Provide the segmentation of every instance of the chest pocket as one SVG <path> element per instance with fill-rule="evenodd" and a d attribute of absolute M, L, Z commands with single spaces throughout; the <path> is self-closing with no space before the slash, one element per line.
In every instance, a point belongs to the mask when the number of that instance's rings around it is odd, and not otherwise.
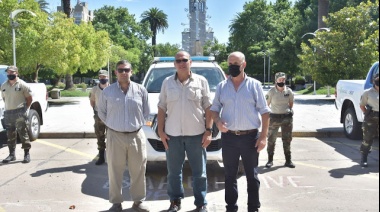
<path fill-rule="evenodd" d="M 187 98 L 190 100 L 195 101 L 200 101 L 202 97 L 202 92 L 200 88 L 196 87 L 189 87 L 187 94 Z"/>

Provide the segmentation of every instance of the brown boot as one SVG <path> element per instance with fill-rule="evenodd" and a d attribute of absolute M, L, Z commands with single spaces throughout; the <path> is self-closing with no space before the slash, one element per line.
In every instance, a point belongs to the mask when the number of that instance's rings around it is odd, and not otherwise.
<path fill-rule="evenodd" d="M 268 155 L 268 161 L 265 166 L 265 167 L 270 168 L 273 166 L 273 155 Z"/>
<path fill-rule="evenodd" d="M 292 162 L 291 159 L 291 155 L 289 154 L 290 155 L 285 155 L 286 161 L 284 165 L 287 167 L 291 168 L 295 168 L 295 166 Z"/>
<path fill-rule="evenodd" d="M 23 159 L 22 163 L 29 163 L 30 161 L 30 156 L 29 149 L 25 149 L 24 152 L 24 161 Z"/>

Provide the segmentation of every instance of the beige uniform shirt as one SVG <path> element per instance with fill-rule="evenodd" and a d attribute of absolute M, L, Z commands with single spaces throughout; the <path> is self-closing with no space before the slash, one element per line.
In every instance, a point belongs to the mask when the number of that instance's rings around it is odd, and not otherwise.
<path fill-rule="evenodd" d="M 294 101 L 294 95 L 291 89 L 285 86 L 285 90 L 281 92 L 276 89 L 276 87 L 271 88 L 268 92 L 266 96 L 266 98 L 268 105 L 270 105 L 271 110 L 273 114 L 284 114 L 288 113 L 289 109 L 289 103 Z"/>
<path fill-rule="evenodd" d="M 206 79 L 202 76 L 192 73 L 188 81 L 182 84 L 177 78 L 176 74 L 165 79 L 163 82 L 159 99 L 158 107 L 165 111 L 167 115 L 165 123 L 165 131 L 168 135 L 175 136 L 190 136 L 199 135 L 205 132 L 205 111 L 211 104 L 209 85 Z"/>
<path fill-rule="evenodd" d="M 5 105 L 5 110 L 12 110 L 25 107 L 26 103 L 26 97 L 32 96 L 31 95 L 31 91 L 29 85 L 21 79 L 17 79 L 17 80 L 14 85 L 11 86 L 8 80 L 2 84 L 1 88 L 2 98 L 4 99 Z"/>
<path fill-rule="evenodd" d="M 95 103 L 95 105 L 94 110 L 97 111 L 98 111 L 98 108 L 97 107 L 99 98 L 103 90 L 99 87 L 99 85 L 95 86 L 94 86 L 91 91 L 90 94 L 90 100 L 94 101 Z"/>
<path fill-rule="evenodd" d="M 368 105 L 372 107 L 372 110 L 377 111 L 378 113 L 379 109 L 379 92 L 377 92 L 375 88 L 372 87 L 372 88 L 365 90 L 361 97 L 360 105 L 363 106 L 364 106 Z"/>

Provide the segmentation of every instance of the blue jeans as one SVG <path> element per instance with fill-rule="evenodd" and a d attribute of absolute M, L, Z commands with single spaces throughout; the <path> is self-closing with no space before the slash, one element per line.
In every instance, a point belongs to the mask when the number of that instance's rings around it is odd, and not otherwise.
<path fill-rule="evenodd" d="M 225 200 L 227 204 L 227 209 L 231 210 L 238 209 L 237 202 L 238 197 L 237 176 L 239 163 L 239 159 L 241 156 L 247 180 L 248 204 L 248 211 L 252 211 L 256 209 L 260 208 L 259 193 L 260 182 L 258 178 L 258 157 L 257 148 L 254 146 L 258 138 L 258 134 L 254 133 L 245 135 L 236 135 L 229 133 L 222 133 L 222 153 L 225 172 Z"/>
<path fill-rule="evenodd" d="M 182 171 L 185 160 L 186 155 L 192 171 L 193 183 L 192 181 L 193 192 L 195 200 L 194 203 L 196 206 L 200 206 L 207 205 L 207 202 L 205 198 L 207 191 L 207 183 L 206 164 L 207 162 L 206 149 L 202 147 L 202 140 L 203 134 L 195 136 L 169 136 L 168 145 L 169 149 L 166 151 L 167 163 L 168 177 L 167 175 L 168 185 L 168 194 L 170 198 L 170 201 L 177 200 L 184 198 L 183 178 Z"/>

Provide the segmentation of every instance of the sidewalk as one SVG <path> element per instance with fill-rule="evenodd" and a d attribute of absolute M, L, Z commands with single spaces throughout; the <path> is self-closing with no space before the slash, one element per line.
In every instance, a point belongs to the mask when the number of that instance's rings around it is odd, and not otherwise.
<path fill-rule="evenodd" d="M 62 97 L 59 99 L 49 99 L 49 108 L 44 117 L 44 123 L 41 127 L 40 138 L 95 138 L 93 126 L 94 125 L 93 112 L 88 97 Z M 334 96 L 328 97 L 324 95 L 299 95 L 295 94 L 294 113 L 294 122 L 293 133 L 294 137 L 344 137 L 343 126 L 339 121 L 340 115 L 334 104 Z"/>

